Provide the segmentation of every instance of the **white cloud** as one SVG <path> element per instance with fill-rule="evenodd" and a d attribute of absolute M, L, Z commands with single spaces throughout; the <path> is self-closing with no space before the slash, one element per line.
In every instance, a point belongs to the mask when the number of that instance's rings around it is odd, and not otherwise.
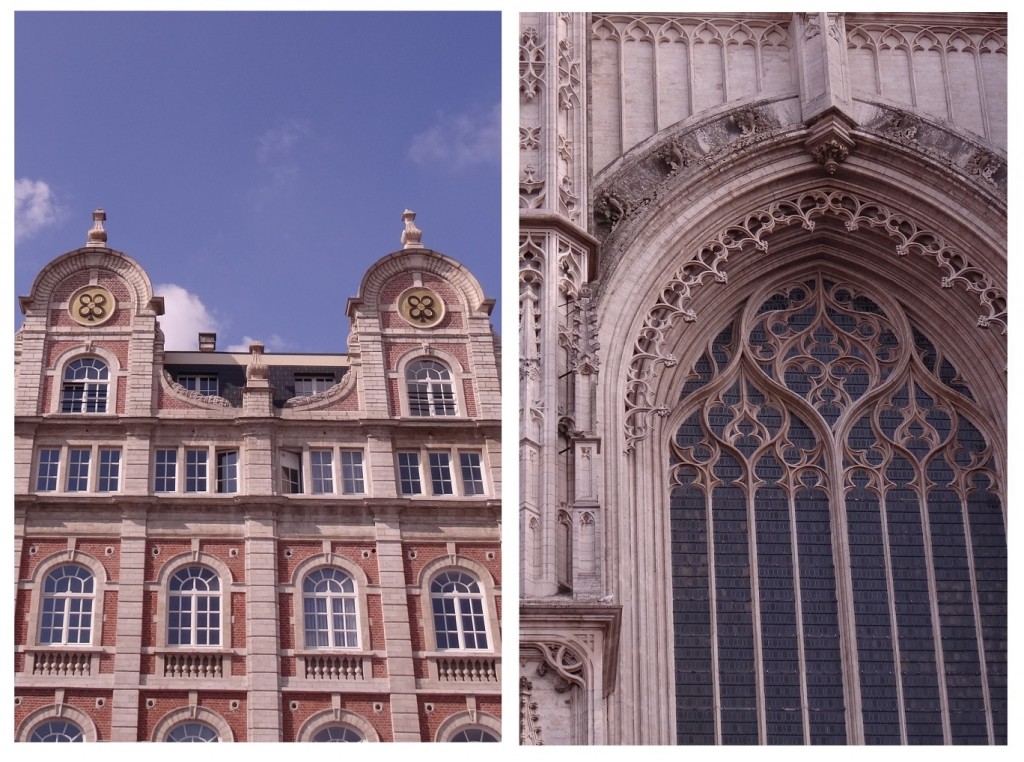
<path fill-rule="evenodd" d="M 444 164 L 456 170 L 483 164 L 498 164 L 500 160 L 500 138 L 501 128 L 500 103 L 485 111 L 440 115 L 432 126 L 413 137 L 409 152 L 412 159 L 419 165 Z"/>
<path fill-rule="evenodd" d="M 44 181 L 22 178 L 15 181 L 15 238 L 16 242 L 29 237 L 46 227 L 54 224 L 59 221 L 64 210 L 58 203 L 48 184 Z"/>
<path fill-rule="evenodd" d="M 198 349 L 198 332 L 216 332 L 218 324 L 198 296 L 175 284 L 155 285 L 155 293 L 164 297 L 165 307 L 165 314 L 158 319 L 165 338 L 165 349 L 172 351 L 189 351 Z"/>
<path fill-rule="evenodd" d="M 257 157 L 262 164 L 286 158 L 300 138 L 310 133 L 308 121 L 295 119 L 282 119 L 273 127 L 269 129 L 257 138 Z"/>
<path fill-rule="evenodd" d="M 286 342 L 279 336 L 275 334 L 265 340 L 261 339 L 256 339 L 249 336 L 243 336 L 241 343 L 228 346 L 224 351 L 233 352 L 249 352 L 249 347 L 253 342 L 261 341 L 264 345 L 266 351 L 271 352 L 279 352 L 287 350 Z"/>

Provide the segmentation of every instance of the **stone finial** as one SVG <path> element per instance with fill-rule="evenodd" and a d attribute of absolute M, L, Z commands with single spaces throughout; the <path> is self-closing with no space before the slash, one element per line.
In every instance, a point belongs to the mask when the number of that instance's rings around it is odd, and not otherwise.
<path fill-rule="evenodd" d="M 264 386 L 268 376 L 268 369 L 263 360 L 264 346 L 262 342 L 257 341 L 249 344 L 249 350 L 251 354 L 251 358 L 250 363 L 247 368 L 246 376 L 248 381 L 262 381 Z"/>
<path fill-rule="evenodd" d="M 103 209 L 98 208 L 92 213 L 93 221 L 93 225 L 88 233 L 86 245 L 92 247 L 106 247 L 107 243 L 107 233 L 104 228 L 103 223 L 106 219 L 106 215 Z"/>
<path fill-rule="evenodd" d="M 422 233 L 414 224 L 415 217 L 415 213 L 407 209 L 402 213 L 402 218 L 405 224 L 405 228 L 401 236 L 401 241 L 404 249 L 415 248 L 423 248 L 421 243 Z"/>

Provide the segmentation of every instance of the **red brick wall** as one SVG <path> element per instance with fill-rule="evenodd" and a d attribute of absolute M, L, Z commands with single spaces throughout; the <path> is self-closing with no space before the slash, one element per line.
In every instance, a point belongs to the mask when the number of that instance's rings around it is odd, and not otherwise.
<path fill-rule="evenodd" d="M 201 691 L 197 698 L 197 706 L 210 710 L 222 718 L 230 727 L 236 742 L 243 742 L 247 740 L 247 701 L 245 692 L 213 691 Z M 177 710 L 188 706 L 188 692 L 149 692 L 141 691 L 139 710 L 139 741 L 148 741 L 152 739 L 155 727 L 165 716 Z M 236 699 L 239 703 L 238 708 L 232 710 L 230 703 Z M 146 705 L 150 698 L 155 702 L 152 708 Z"/>
<path fill-rule="evenodd" d="M 99 741 L 110 741 L 111 714 L 112 706 L 111 692 L 106 690 L 91 690 L 67 688 L 64 695 L 64 703 L 86 714 L 96 726 Z M 54 706 L 54 693 L 52 689 L 18 689 L 15 695 L 22 700 L 15 708 L 15 732 L 19 731 L 26 718 L 34 712 L 45 707 Z M 97 699 L 103 699 L 104 707 L 97 707 Z"/>
<path fill-rule="evenodd" d="M 295 741 L 298 733 L 303 724 L 314 715 L 333 708 L 331 696 L 326 694 L 285 693 L 282 698 L 283 741 Z M 350 711 L 359 716 L 372 726 L 382 741 L 393 741 L 393 736 L 390 719 L 391 715 L 389 697 L 385 695 L 362 694 L 341 694 L 341 708 Z M 291 706 L 292 702 L 297 702 L 297 708 L 293 710 Z M 374 709 L 375 704 L 381 705 L 380 712 Z"/>

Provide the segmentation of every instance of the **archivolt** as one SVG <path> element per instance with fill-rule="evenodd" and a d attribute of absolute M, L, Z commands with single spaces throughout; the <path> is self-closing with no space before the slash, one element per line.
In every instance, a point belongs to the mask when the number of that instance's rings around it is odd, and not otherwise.
<path fill-rule="evenodd" d="M 654 412 L 665 416 L 668 408 L 655 406 L 657 369 L 660 364 L 670 367 L 676 364 L 676 357 L 663 352 L 667 336 L 678 318 L 691 323 L 697 315 L 686 306 L 694 289 L 701 286 L 709 276 L 714 282 L 726 283 L 727 275 L 723 268 L 730 254 L 750 246 L 763 253 L 769 252 L 768 237 L 775 229 L 798 224 L 809 231 L 814 230 L 816 218 L 831 214 L 841 218 L 847 231 L 853 232 L 864 226 L 881 229 L 896 240 L 895 255 L 904 256 L 913 253 L 933 259 L 942 273 L 940 285 L 947 289 L 957 284 L 978 295 L 983 310 L 976 323 L 980 327 L 999 326 L 1005 335 L 1007 326 L 1007 292 L 991 276 L 969 260 L 966 254 L 948 243 L 938 234 L 881 203 L 839 189 L 824 189 L 804 192 L 749 213 L 698 248 L 697 252 L 666 280 L 635 338 L 632 357 L 628 367 L 624 394 L 626 451 L 630 451 L 652 431 L 647 415 Z"/>

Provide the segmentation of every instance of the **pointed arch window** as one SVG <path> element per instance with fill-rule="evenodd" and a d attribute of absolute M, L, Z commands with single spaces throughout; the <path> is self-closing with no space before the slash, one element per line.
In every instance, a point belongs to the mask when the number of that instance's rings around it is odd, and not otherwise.
<path fill-rule="evenodd" d="M 430 592 L 437 650 L 467 650 L 488 648 L 488 640 L 482 590 L 478 581 L 473 575 L 461 570 L 450 570 L 440 574 L 432 580 Z"/>
<path fill-rule="evenodd" d="M 792 281 L 747 305 L 700 357 L 682 388 L 669 456 L 675 643 L 678 741 L 713 744 L 717 737 L 736 743 L 846 743 L 846 702 L 857 696 L 867 743 L 1006 743 L 1006 546 L 1003 489 L 984 414 L 942 350 L 893 303 L 886 306 L 857 287 L 819 274 Z M 855 617 L 852 630 L 839 626 L 843 600 Z"/>
<path fill-rule="evenodd" d="M 306 576 L 303 582 L 303 607 L 305 644 L 306 648 L 359 648 L 359 633 L 357 613 L 357 593 L 353 579 L 342 570 L 330 566 L 315 570 Z"/>
<path fill-rule="evenodd" d="M 87 357 L 75 360 L 68 364 L 64 371 L 61 392 L 61 413 L 107 413 L 109 381 L 109 371 L 107 365 L 97 358 Z"/>
<path fill-rule="evenodd" d="M 50 571 L 44 580 L 39 635 L 39 643 L 46 645 L 87 645 L 91 643 L 94 596 L 94 577 L 88 569 L 74 564 L 64 564 Z"/>
<path fill-rule="evenodd" d="M 421 359 L 410 363 L 406 370 L 406 384 L 410 415 L 432 417 L 457 415 L 457 403 L 451 373 L 448 367 L 442 363 L 432 359 Z"/>

